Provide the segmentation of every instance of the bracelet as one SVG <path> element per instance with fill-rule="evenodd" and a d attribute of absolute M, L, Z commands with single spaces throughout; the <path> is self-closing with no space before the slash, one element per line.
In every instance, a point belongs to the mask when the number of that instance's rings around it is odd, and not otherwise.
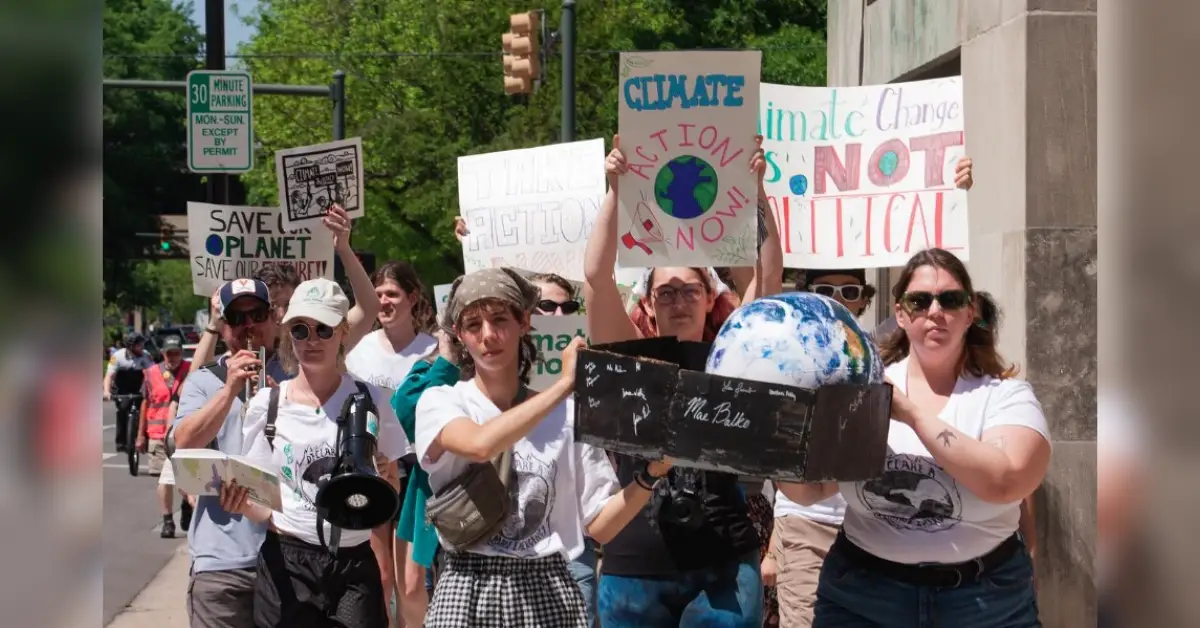
<path fill-rule="evenodd" d="M 634 474 L 634 480 L 638 485 L 640 487 L 648 491 L 653 491 L 656 483 L 648 483 L 647 478 L 651 476 L 643 469 L 639 469 Z"/>
<path fill-rule="evenodd" d="M 206 327 L 204 330 L 205 333 L 209 333 L 215 335 L 219 335 L 219 331 L 215 329 Z"/>

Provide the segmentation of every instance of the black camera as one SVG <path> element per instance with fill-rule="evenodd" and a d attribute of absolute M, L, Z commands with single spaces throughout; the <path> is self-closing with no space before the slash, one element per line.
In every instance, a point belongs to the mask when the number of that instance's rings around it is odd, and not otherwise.
<path fill-rule="evenodd" d="M 703 526 L 706 520 L 704 501 L 706 491 L 703 472 L 685 469 L 672 469 L 672 482 L 667 496 L 660 505 L 660 517 L 665 522 L 687 528 L 695 529 Z"/>

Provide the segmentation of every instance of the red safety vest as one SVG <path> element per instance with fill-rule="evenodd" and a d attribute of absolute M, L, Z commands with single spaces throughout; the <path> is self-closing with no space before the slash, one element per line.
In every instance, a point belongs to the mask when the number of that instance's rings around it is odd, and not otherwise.
<path fill-rule="evenodd" d="M 165 440 L 169 424 L 173 417 L 169 416 L 169 408 L 170 402 L 181 385 L 188 371 L 188 363 L 182 363 L 171 383 L 167 382 L 162 365 L 156 365 L 145 370 L 145 379 L 149 393 L 146 400 L 147 408 L 146 416 L 147 420 L 147 437 L 152 440 Z"/>

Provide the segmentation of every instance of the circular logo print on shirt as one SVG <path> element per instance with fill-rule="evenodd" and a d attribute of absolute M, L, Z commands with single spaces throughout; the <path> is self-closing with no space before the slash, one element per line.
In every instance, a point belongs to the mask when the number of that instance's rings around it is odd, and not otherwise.
<path fill-rule="evenodd" d="M 951 529 L 961 520 L 962 500 L 955 481 L 929 458 L 910 454 L 888 454 L 883 477 L 858 484 L 857 496 L 874 517 L 898 529 L 936 532 Z"/>

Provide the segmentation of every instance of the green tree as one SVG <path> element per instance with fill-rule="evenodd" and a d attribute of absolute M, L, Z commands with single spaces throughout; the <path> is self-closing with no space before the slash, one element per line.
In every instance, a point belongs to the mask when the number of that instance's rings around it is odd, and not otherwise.
<path fill-rule="evenodd" d="M 110 88 L 103 94 L 103 184 L 104 206 L 103 229 L 105 300 L 128 306 L 152 304 L 157 295 L 153 285 L 137 282 L 134 260 L 154 252 L 158 239 L 138 237 L 136 233 L 157 233 L 160 229 L 159 214 L 184 214 L 187 200 L 199 197 L 199 178 L 189 173 L 186 166 L 186 105 L 182 94 Z M 200 51 L 200 34 L 190 19 L 192 3 L 174 4 L 169 0 L 107 0 L 103 17 L 104 73 L 105 78 L 182 80 L 187 72 L 198 67 L 196 59 Z"/>
<path fill-rule="evenodd" d="M 499 38 L 508 28 L 508 15 L 533 8 L 523 0 L 361 0 L 351 3 L 328 0 L 262 0 L 254 17 L 259 34 L 245 47 L 247 65 L 258 82 L 324 84 L 335 69 L 347 70 L 347 135 L 364 137 L 367 214 L 355 226 L 355 245 L 375 252 L 379 259 L 402 258 L 415 263 L 428 283 L 445 282 L 462 271 L 461 250 L 451 231 L 457 211 L 457 157 L 464 155 L 530 147 L 557 142 L 561 131 L 560 62 L 555 51 L 546 67 L 545 81 L 534 95 L 510 98 L 503 93 Z M 763 48 L 763 81 L 822 86 L 825 73 L 825 2 L 806 0 L 625 0 L 577 4 L 576 137 L 610 137 L 617 129 L 617 51 L 710 48 Z M 273 150 L 328 140 L 330 113 L 328 103 L 279 97 L 256 99 L 256 133 L 267 154 Z M 245 177 L 253 203 L 277 204 L 272 160 L 262 159 L 264 165 Z M 559 22 L 560 3 L 549 3 L 545 17 L 552 26 Z"/>

